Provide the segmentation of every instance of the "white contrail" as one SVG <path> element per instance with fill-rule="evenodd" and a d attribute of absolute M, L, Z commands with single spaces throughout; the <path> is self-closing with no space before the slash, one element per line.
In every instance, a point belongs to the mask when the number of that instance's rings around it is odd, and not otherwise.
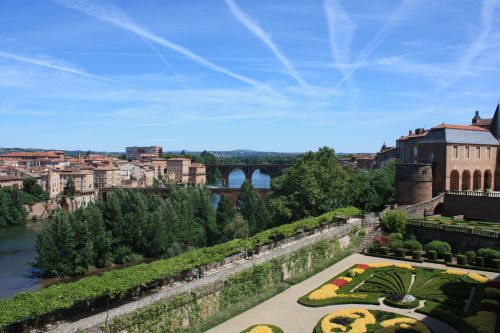
<path fill-rule="evenodd" d="M 329 39 L 332 55 L 337 66 L 342 75 L 346 76 L 348 73 L 348 67 L 347 65 L 350 61 L 350 45 L 354 36 L 355 27 L 351 19 L 338 0 L 324 0 L 324 8 L 328 26 Z"/>
<path fill-rule="evenodd" d="M 308 85 L 307 83 L 300 75 L 291 64 L 278 47 L 273 41 L 270 35 L 266 32 L 244 12 L 243 12 L 233 0 L 225 0 L 227 5 L 234 17 L 256 36 L 271 50 L 278 59 L 286 68 L 290 76 L 292 76 L 302 87 L 306 88 Z"/>
<path fill-rule="evenodd" d="M 40 66 L 57 70 L 78 75 L 82 76 L 96 79 L 120 84 L 143 89 L 152 89 L 147 87 L 146 87 L 130 83 L 101 76 L 93 74 L 83 71 L 76 69 L 55 64 L 47 61 L 47 60 L 30 57 L 24 56 L 2 51 L 0 51 L 0 57 Z"/>
<path fill-rule="evenodd" d="M 382 28 L 379 30 L 375 36 L 369 43 L 361 52 L 355 65 L 348 72 L 337 84 L 335 88 L 337 88 L 356 71 L 359 67 L 363 66 L 366 61 L 371 54 L 386 40 L 393 31 L 397 25 L 407 17 L 419 4 L 420 0 L 405 0 L 396 10 L 389 18 Z"/>
<path fill-rule="evenodd" d="M 185 56 L 195 62 L 203 66 L 234 78 L 257 88 L 261 88 L 261 84 L 257 81 L 239 74 L 233 72 L 227 69 L 213 63 L 201 56 L 186 48 L 153 33 L 143 28 L 134 22 L 118 9 L 107 3 L 102 2 L 98 3 L 91 0 L 53 0 L 56 2 L 72 9 L 79 11 L 88 15 L 113 24 L 119 27 L 134 33 L 143 38 L 175 51 Z"/>
<path fill-rule="evenodd" d="M 481 12 L 481 31 L 471 44 L 465 50 L 461 57 L 458 65 L 459 69 L 458 73 L 465 73 L 470 65 L 474 60 L 488 45 L 487 41 L 492 32 L 493 24 L 493 20 L 495 12 L 496 7 L 500 4 L 500 0 L 484 0 L 482 5 Z M 460 80 L 462 74 L 459 74 L 452 82 L 448 83 L 447 88 Z"/>

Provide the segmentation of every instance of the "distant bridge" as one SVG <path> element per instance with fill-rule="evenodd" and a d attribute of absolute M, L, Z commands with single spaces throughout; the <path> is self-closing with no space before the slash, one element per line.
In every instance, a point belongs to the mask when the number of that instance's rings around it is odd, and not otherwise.
<path fill-rule="evenodd" d="M 213 186 L 209 186 L 208 188 L 210 193 L 214 194 L 223 195 L 230 200 L 234 207 L 236 206 L 240 193 L 240 188 L 217 187 Z M 262 188 L 255 188 L 254 190 L 258 193 L 260 197 L 265 199 L 270 191 L 270 189 Z"/>
<path fill-rule="evenodd" d="M 251 182 L 254 171 L 260 169 L 264 173 L 269 175 L 272 179 L 280 175 L 282 171 L 290 167 L 292 164 L 205 164 L 207 172 L 211 170 L 220 170 L 222 180 L 224 188 L 229 186 L 229 175 L 231 171 L 236 170 L 242 170 L 245 176 L 246 180 Z"/>

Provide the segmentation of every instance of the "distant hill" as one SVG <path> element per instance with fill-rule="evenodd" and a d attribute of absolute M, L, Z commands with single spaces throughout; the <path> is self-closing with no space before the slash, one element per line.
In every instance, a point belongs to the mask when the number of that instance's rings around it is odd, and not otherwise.
<path fill-rule="evenodd" d="M 55 149 L 48 149 L 26 148 L 4 148 L 0 147 L 0 154 L 3 154 L 11 152 L 24 152 L 45 151 L 49 151 L 58 150 L 62 151 L 68 156 L 77 156 L 79 152 L 81 155 L 85 155 L 88 151 L 78 150 L 64 150 L 53 148 Z M 91 151 L 92 154 L 109 155 L 119 155 L 124 153 L 122 152 L 109 152 Z"/>

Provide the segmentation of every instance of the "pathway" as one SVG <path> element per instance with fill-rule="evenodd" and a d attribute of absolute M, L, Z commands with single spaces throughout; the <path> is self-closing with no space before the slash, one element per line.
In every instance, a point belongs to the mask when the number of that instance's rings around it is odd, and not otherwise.
<path fill-rule="evenodd" d="M 235 333 L 240 332 L 250 326 L 261 323 L 272 324 L 282 328 L 285 333 L 311 333 L 318 321 L 328 313 L 341 309 L 361 306 L 368 309 L 378 309 L 398 313 L 421 320 L 435 332 L 459 333 L 458 331 L 439 320 L 417 313 L 412 310 L 394 308 L 383 305 L 336 305 L 314 308 L 303 306 L 296 302 L 300 297 L 319 286 L 339 273 L 358 263 L 368 263 L 385 261 L 402 263 L 402 261 L 365 256 L 360 254 L 354 254 L 297 285 L 293 286 L 276 296 L 233 318 L 208 331 L 208 333 Z M 415 266 L 423 266 L 442 269 L 446 269 L 445 265 L 428 263 L 411 263 Z M 500 275 L 496 273 L 480 272 L 491 279 Z"/>

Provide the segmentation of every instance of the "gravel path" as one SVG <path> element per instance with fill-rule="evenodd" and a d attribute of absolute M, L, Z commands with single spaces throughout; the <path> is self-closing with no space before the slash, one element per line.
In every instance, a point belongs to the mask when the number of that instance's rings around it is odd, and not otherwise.
<path fill-rule="evenodd" d="M 316 324 L 324 315 L 337 310 L 361 306 L 365 308 L 389 311 L 415 318 L 422 321 L 437 333 L 459 333 L 455 329 L 441 321 L 415 312 L 411 310 L 394 308 L 383 305 L 337 305 L 315 308 L 306 307 L 297 303 L 298 298 L 317 287 L 337 274 L 358 263 L 368 263 L 385 261 L 402 263 L 402 261 L 365 256 L 360 254 L 354 254 L 297 285 L 293 286 L 282 293 L 270 299 L 208 331 L 208 333 L 238 333 L 250 326 L 261 323 L 272 324 L 282 328 L 285 333 L 308 333 L 312 332 Z M 444 265 L 428 263 L 410 263 L 415 266 L 423 266 L 442 269 L 447 269 Z M 491 279 L 500 275 L 496 273 L 480 272 Z"/>

